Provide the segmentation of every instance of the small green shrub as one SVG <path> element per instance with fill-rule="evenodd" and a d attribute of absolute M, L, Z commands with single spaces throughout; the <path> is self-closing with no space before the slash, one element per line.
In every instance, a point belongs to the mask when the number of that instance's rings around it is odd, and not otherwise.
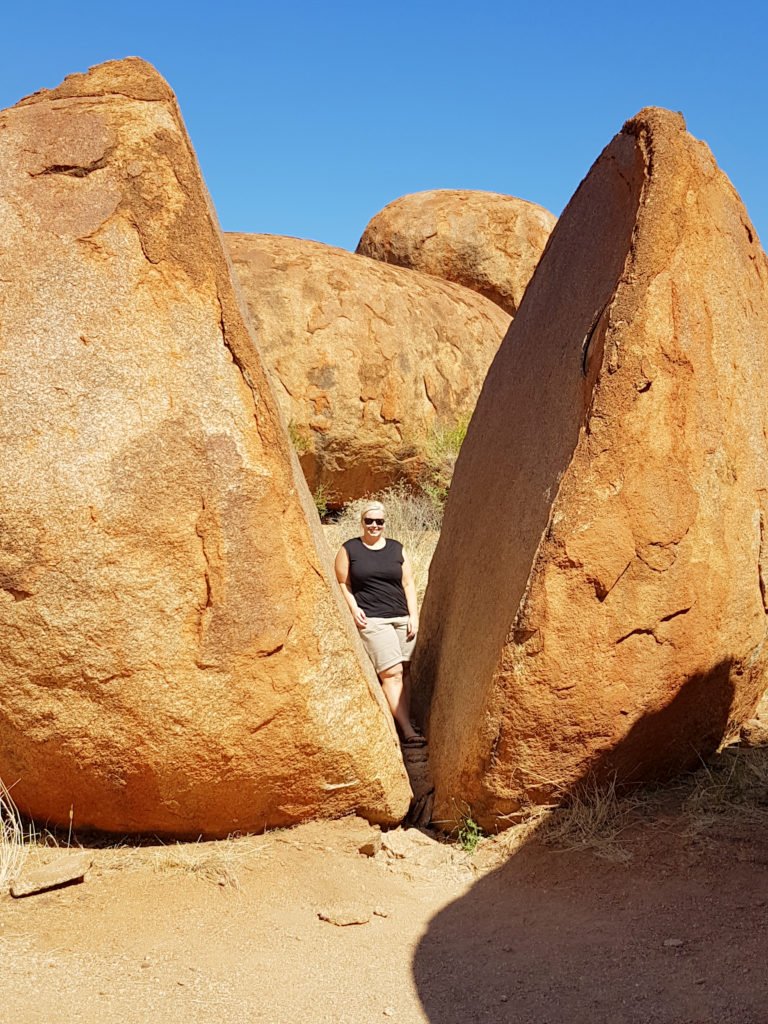
<path fill-rule="evenodd" d="M 288 431 L 291 442 L 296 453 L 300 456 L 311 450 L 312 445 L 310 436 L 307 430 L 298 426 L 292 419 L 288 425 Z"/>
<path fill-rule="evenodd" d="M 436 427 L 425 446 L 426 469 L 420 484 L 421 490 L 437 508 L 442 509 L 446 502 L 456 462 L 462 445 L 465 439 L 470 419 L 470 414 L 464 414 L 453 424 Z"/>
<path fill-rule="evenodd" d="M 456 458 L 465 439 L 470 419 L 469 414 L 463 414 L 455 424 L 436 428 L 430 441 L 429 450 L 435 460 Z"/>
<path fill-rule="evenodd" d="M 467 812 L 463 816 L 456 830 L 457 841 L 462 850 L 470 854 L 474 852 L 483 837 L 483 831 L 476 821 L 471 817 L 471 813 Z"/>
<path fill-rule="evenodd" d="M 320 483 L 315 489 L 313 493 L 313 500 L 319 516 L 322 519 L 328 512 L 329 505 L 333 504 L 335 500 L 335 493 L 324 484 Z"/>

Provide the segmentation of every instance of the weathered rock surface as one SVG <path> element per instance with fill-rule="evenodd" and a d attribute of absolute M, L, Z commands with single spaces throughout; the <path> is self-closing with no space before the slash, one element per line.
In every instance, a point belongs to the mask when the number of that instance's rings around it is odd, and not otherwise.
<path fill-rule="evenodd" d="M 357 252 L 378 260 L 430 274 L 465 286 L 485 296 L 514 316 L 556 221 L 555 216 L 541 206 L 512 196 L 469 190 L 433 190 L 406 195 L 387 205 L 368 224 L 358 244 Z"/>
<path fill-rule="evenodd" d="M 564 212 L 483 388 L 457 467 L 428 586 L 414 671 L 422 710 L 429 706 L 429 739 L 436 790 L 435 820 L 454 819 L 467 809 L 487 828 L 501 827 L 527 803 L 556 799 L 588 777 L 645 780 L 690 767 L 747 719 L 766 684 L 766 624 L 768 565 L 768 276 L 765 257 L 738 196 L 704 144 L 688 135 L 681 115 L 650 108 L 629 121 L 602 154 Z"/>
<path fill-rule="evenodd" d="M 92 856 L 86 853 L 74 853 L 41 868 L 28 871 L 11 883 L 9 892 L 13 898 L 20 898 L 60 888 L 84 881 L 92 864 Z"/>
<path fill-rule="evenodd" d="M 227 234 L 226 239 L 248 307 L 258 342 L 300 455 L 301 464 L 312 491 L 320 488 L 340 504 L 404 479 L 415 481 L 424 473 L 425 455 L 436 430 L 450 429 L 471 413 L 486 372 L 510 321 L 508 316 L 493 303 L 460 286 L 382 264 L 318 243 L 280 236 Z"/>
<path fill-rule="evenodd" d="M 410 793 L 388 713 L 331 578 L 313 508 L 234 290 L 222 240 L 172 93 L 152 67 L 134 59 L 99 66 L 0 114 L 0 370 L 3 398 L 0 505 L 0 770 L 22 812 L 51 823 L 67 824 L 72 809 L 75 829 L 213 836 L 356 810 L 376 822 L 395 822 L 407 812 Z"/>

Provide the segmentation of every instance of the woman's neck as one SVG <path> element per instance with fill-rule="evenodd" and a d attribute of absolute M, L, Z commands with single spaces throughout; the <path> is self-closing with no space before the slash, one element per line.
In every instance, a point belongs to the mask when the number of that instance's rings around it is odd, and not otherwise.
<path fill-rule="evenodd" d="M 360 538 L 365 546 L 372 549 L 380 549 L 386 545 L 386 539 L 383 535 L 376 538 L 369 538 L 364 535 Z"/>

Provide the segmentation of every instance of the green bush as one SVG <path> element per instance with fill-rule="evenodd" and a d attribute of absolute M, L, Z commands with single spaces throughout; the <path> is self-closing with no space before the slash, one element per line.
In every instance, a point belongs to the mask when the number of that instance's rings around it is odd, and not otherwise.
<path fill-rule="evenodd" d="M 463 850 L 471 855 L 474 851 L 483 837 L 483 831 L 468 811 L 462 818 L 456 830 L 457 841 Z"/>
<path fill-rule="evenodd" d="M 457 458 L 466 436 L 470 418 L 470 414 L 464 414 L 454 424 L 435 427 L 425 446 L 426 467 L 420 486 L 423 492 L 436 507 L 442 509 L 446 502 Z"/>
<path fill-rule="evenodd" d="M 329 506 L 334 503 L 336 497 L 335 493 L 324 484 L 320 483 L 315 489 L 312 495 L 314 503 L 320 518 L 322 519 L 328 514 Z"/>
<path fill-rule="evenodd" d="M 311 438 L 306 428 L 301 428 L 296 425 L 295 421 L 291 420 L 288 425 L 288 431 L 291 442 L 296 453 L 300 456 L 311 450 L 312 445 Z"/>

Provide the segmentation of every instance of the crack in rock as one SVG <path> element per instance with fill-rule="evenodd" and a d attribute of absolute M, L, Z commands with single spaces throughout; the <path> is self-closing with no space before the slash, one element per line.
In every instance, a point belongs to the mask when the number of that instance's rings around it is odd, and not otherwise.
<path fill-rule="evenodd" d="M 632 630 L 615 641 L 616 645 L 620 644 L 631 637 L 637 635 L 652 635 L 657 644 L 661 644 L 666 642 L 655 634 L 660 625 L 685 614 L 691 610 L 692 605 L 678 610 L 661 617 L 653 627 L 643 627 Z"/>
<path fill-rule="evenodd" d="M 30 172 L 31 178 L 36 178 L 51 175 L 63 175 L 71 177 L 82 178 L 86 177 L 95 171 L 105 167 L 109 158 L 109 154 L 104 154 L 96 160 L 89 164 L 84 165 L 70 164 L 56 164 L 50 165 L 37 172 Z"/>

